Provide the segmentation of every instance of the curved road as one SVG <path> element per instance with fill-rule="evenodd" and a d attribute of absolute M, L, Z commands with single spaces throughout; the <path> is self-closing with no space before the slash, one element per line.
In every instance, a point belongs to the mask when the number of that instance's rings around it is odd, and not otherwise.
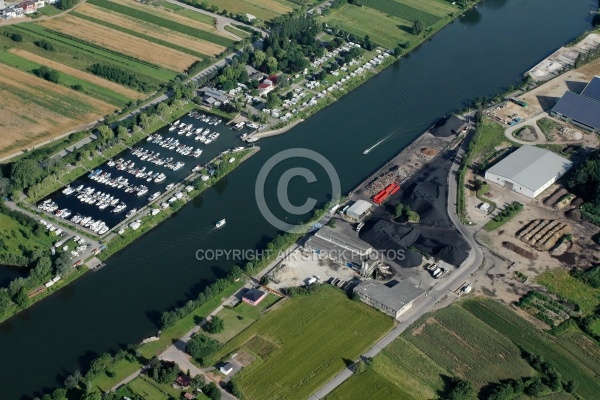
<path fill-rule="evenodd" d="M 446 276 L 445 280 L 428 291 L 425 296 L 402 316 L 402 321 L 390 332 L 381 339 L 369 350 L 363 354 L 360 358 L 371 358 L 375 356 L 401 334 L 407 328 L 425 313 L 431 311 L 449 295 L 455 295 L 451 293 L 479 268 L 483 261 L 483 254 L 473 236 L 474 232 L 463 225 L 456 214 L 457 175 L 460 164 L 460 160 L 465 153 L 462 146 L 457 153 L 448 177 L 448 193 L 447 210 L 450 218 L 457 229 L 465 239 L 471 248 L 468 257 L 459 268 Z M 345 369 L 311 396 L 309 400 L 320 400 L 353 375 L 353 371 L 351 367 Z"/>

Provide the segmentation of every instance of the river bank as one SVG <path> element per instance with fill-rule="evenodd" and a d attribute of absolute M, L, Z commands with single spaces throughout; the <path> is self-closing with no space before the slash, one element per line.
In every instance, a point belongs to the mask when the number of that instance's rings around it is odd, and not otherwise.
<path fill-rule="evenodd" d="M 283 135 L 261 142 L 261 151 L 244 163 L 244 168 L 232 173 L 184 207 L 178 213 L 108 260 L 106 267 L 94 274 L 88 274 L 21 315 L 0 326 L 0 349 L 4 356 L 0 366 L 5 371 L 0 381 L 6 399 L 29 398 L 47 388 L 62 384 L 66 376 L 79 368 L 86 369 L 92 359 L 107 351 L 116 352 L 122 343 L 136 343 L 156 333 L 158 320 L 162 311 L 183 305 L 239 262 L 232 260 L 199 261 L 193 256 L 198 248 L 243 249 L 263 248 L 277 233 L 261 216 L 253 196 L 256 176 L 268 158 L 283 150 L 300 146 L 316 151 L 328 159 L 339 172 L 343 192 L 348 192 L 440 118 L 466 106 L 476 97 L 504 91 L 507 86 L 522 78 L 522 73 L 558 47 L 578 36 L 589 10 L 587 0 L 566 8 L 563 1 L 550 0 L 526 2 L 483 2 L 478 9 L 481 16 L 477 23 L 455 22 L 400 63 L 386 70 L 342 99 Z M 315 171 L 318 181 L 311 185 L 295 184 L 289 188 L 290 202 L 301 205 L 309 195 L 324 205 L 331 190 L 326 175 L 307 160 L 294 159 L 274 170 L 275 177 L 291 167 L 305 167 Z M 218 218 L 227 218 L 227 225 L 221 230 L 212 230 L 212 223 Z M 276 199 L 275 185 L 267 185 L 266 199 Z M 362 151 L 387 137 L 386 142 L 366 154 Z M 86 332 L 76 339 L 64 332 Z M 510 24 L 511 30 L 506 35 L 498 36 Z M 475 51 L 484 42 L 486 51 Z M 44 354 L 44 363 L 39 361 L 40 354 Z M 284 220 L 286 215 L 275 209 Z"/>

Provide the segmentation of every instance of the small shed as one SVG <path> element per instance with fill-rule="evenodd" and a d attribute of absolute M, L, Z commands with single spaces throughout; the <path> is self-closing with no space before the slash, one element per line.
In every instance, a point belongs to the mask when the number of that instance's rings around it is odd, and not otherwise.
<path fill-rule="evenodd" d="M 182 375 L 178 376 L 175 382 L 180 386 L 185 389 L 186 389 L 190 386 L 191 382 L 191 378 L 186 375 Z"/>
<path fill-rule="evenodd" d="M 233 364 L 229 362 L 227 362 L 220 367 L 219 371 L 225 375 L 229 375 L 233 370 Z"/>

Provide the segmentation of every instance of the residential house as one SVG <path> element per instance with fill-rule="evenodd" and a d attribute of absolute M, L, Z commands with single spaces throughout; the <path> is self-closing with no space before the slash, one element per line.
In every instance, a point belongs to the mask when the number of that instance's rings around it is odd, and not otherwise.
<path fill-rule="evenodd" d="M 21 3 L 20 2 L 20 6 L 23 10 L 23 13 L 27 15 L 36 12 L 37 10 L 35 3 L 33 0 L 27 0 Z"/>
<path fill-rule="evenodd" d="M 35 4 L 36 10 L 45 6 L 45 0 L 35 0 Z"/>
<path fill-rule="evenodd" d="M 15 11 L 14 7 L 7 7 L 2 10 L 0 15 L 5 19 L 8 20 L 12 19 L 17 17 L 16 11 Z"/>
<path fill-rule="evenodd" d="M 233 364 L 229 362 L 228 362 L 224 364 L 219 368 L 220 372 L 227 376 L 228 375 L 233 371 Z"/>
<path fill-rule="evenodd" d="M 201 96 L 204 103 L 210 106 L 214 106 L 218 107 L 222 104 L 226 104 L 230 101 L 226 94 L 221 91 L 214 88 L 204 87 L 198 90 L 200 94 L 201 92 Z"/>
<path fill-rule="evenodd" d="M 4 0 L 0 0 L 0 10 L 4 9 L 5 8 L 6 8 L 5 2 Z"/>
<path fill-rule="evenodd" d="M 182 388 L 185 389 L 189 388 L 189 387 L 191 383 L 191 378 L 186 375 L 181 375 L 179 376 L 178 376 L 175 382 L 178 385 Z"/>
<path fill-rule="evenodd" d="M 259 304 L 267 295 L 267 293 L 257 289 L 251 288 L 246 291 L 242 296 L 242 300 L 248 304 L 255 306 Z"/>

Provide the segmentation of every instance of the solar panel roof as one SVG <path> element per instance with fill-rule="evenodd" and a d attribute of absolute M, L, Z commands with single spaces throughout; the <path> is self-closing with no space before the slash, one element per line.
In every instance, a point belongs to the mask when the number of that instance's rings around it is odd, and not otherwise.
<path fill-rule="evenodd" d="M 600 101 L 596 101 L 590 98 L 578 95 L 572 92 L 567 91 L 554 107 L 552 111 L 585 125 L 596 129 L 600 128 Z"/>
<path fill-rule="evenodd" d="M 600 77 L 596 76 L 588 83 L 588 84 L 585 88 L 581 94 L 583 96 L 596 100 L 596 101 L 600 101 Z"/>

